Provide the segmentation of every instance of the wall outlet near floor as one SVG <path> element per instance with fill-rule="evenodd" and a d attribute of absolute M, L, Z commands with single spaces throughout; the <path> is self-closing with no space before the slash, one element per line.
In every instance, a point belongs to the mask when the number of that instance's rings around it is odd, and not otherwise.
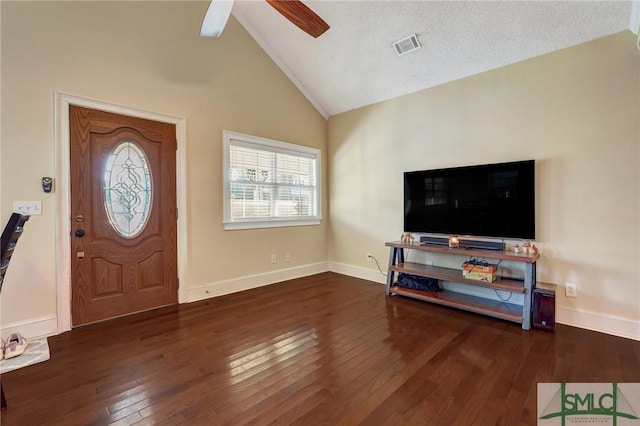
<path fill-rule="evenodd" d="M 372 261 L 372 255 L 371 253 L 367 253 L 367 261 L 370 262 Z"/>
<path fill-rule="evenodd" d="M 570 297 L 574 298 L 577 297 L 577 287 L 576 283 L 572 283 L 568 282 L 565 285 L 565 293 L 566 297 Z"/>
<path fill-rule="evenodd" d="M 285 253 L 285 262 L 289 262 L 291 259 L 291 254 L 289 253 Z"/>
<path fill-rule="evenodd" d="M 271 257 L 271 263 L 273 264 L 277 263 L 277 258 L 276 254 L 272 254 Z"/>

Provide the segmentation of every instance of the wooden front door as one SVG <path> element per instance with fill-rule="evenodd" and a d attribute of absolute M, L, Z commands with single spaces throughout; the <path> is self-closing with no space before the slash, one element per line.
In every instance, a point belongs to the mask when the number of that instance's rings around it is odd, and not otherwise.
<path fill-rule="evenodd" d="M 177 257 L 176 140 L 175 125 L 72 106 L 70 110 L 71 244 L 72 322 L 75 326 L 149 309 L 177 302 Z"/>

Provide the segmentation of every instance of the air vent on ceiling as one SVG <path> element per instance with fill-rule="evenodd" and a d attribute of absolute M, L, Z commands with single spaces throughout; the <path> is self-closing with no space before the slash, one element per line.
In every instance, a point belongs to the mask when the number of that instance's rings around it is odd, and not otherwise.
<path fill-rule="evenodd" d="M 393 46 L 398 56 L 401 56 L 407 53 L 420 48 L 421 46 L 417 38 L 416 33 L 409 36 L 393 43 Z"/>

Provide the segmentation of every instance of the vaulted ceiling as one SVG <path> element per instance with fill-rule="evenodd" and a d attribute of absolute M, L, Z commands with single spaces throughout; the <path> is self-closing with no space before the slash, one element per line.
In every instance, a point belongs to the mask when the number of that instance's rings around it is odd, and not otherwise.
<path fill-rule="evenodd" d="M 303 1 L 332 27 L 316 40 L 294 26 L 263 0 L 235 0 L 232 13 L 321 113 L 326 117 L 524 60 L 628 29 L 638 8 L 629 1 L 407 1 L 364 1 L 308 0 Z M 392 43 L 415 33 L 422 47 L 401 56 L 396 55 Z"/>

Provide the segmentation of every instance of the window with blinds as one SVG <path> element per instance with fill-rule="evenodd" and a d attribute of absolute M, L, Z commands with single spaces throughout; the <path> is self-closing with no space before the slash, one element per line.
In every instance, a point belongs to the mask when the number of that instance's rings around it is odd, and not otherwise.
<path fill-rule="evenodd" d="M 320 167 L 320 153 L 318 149 L 226 131 L 223 133 L 224 151 L 224 219 L 225 229 L 240 229 L 264 227 L 318 224 L 321 218 Z"/>

